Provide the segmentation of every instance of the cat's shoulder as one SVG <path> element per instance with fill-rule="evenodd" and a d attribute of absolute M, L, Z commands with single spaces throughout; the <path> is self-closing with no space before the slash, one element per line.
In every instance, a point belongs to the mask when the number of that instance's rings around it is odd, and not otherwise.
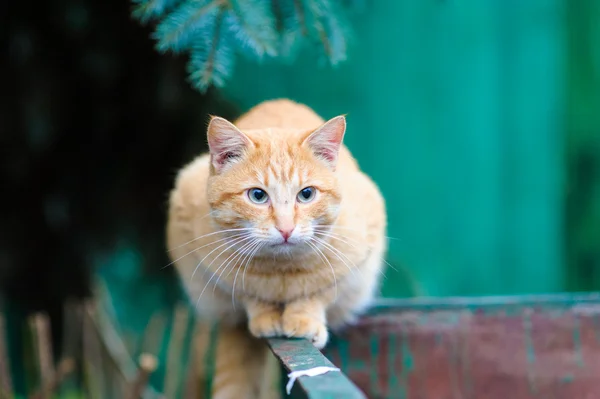
<path fill-rule="evenodd" d="M 195 202 L 199 196 L 204 198 L 204 194 L 209 175 L 209 171 L 210 155 L 208 154 L 203 154 L 195 158 L 182 168 L 178 172 L 175 182 L 175 186 L 172 193 L 172 197 L 177 197 L 180 201 L 191 202 Z"/>

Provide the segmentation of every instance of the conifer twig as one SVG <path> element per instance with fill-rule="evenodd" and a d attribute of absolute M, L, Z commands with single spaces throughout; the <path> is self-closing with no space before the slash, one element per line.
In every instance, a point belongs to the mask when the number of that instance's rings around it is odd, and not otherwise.
<path fill-rule="evenodd" d="M 306 36 L 308 34 L 308 30 L 306 24 L 306 20 L 304 10 L 302 6 L 301 0 L 292 0 L 294 1 L 294 5 L 298 18 L 299 24 L 301 28 L 301 32 L 302 36 Z"/>
<path fill-rule="evenodd" d="M 6 326 L 4 317 L 0 312 L 0 394 L 9 398 L 13 398 L 13 392 L 9 362 L 7 350 L 5 330 Z"/>
<path fill-rule="evenodd" d="M 215 24 L 213 40 L 211 46 L 210 52 L 209 52 L 206 64 L 205 72 L 202 76 L 200 83 L 201 86 L 206 87 L 210 85 L 212 79 L 213 73 L 215 66 L 215 60 L 220 38 L 220 34 L 221 26 L 223 18 L 223 11 L 220 11 L 217 17 Z"/>
<path fill-rule="evenodd" d="M 161 39 L 164 43 L 171 43 L 175 42 L 177 35 L 186 30 L 190 29 L 193 24 L 200 19 L 209 12 L 215 7 L 220 8 L 226 4 L 226 0 L 213 0 L 204 6 L 199 8 L 199 9 L 175 30 L 168 35 Z"/>

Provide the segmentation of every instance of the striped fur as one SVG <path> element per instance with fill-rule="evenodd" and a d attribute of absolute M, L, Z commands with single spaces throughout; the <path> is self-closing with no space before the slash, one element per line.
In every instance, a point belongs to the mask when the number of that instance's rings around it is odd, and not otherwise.
<path fill-rule="evenodd" d="M 209 154 L 201 155 L 181 170 L 171 195 L 167 237 L 171 257 L 192 300 L 197 302 L 197 311 L 201 319 L 220 322 L 213 398 L 253 398 L 266 397 L 263 377 L 268 357 L 265 345 L 254 337 L 281 335 L 308 338 L 320 349 L 328 341 L 328 329 L 339 329 L 354 321 L 365 308 L 377 290 L 387 243 L 385 238 L 386 220 L 384 201 L 377 187 L 361 170 L 342 141 L 346 126 L 344 116 L 326 122 L 306 106 L 287 100 L 272 100 L 260 104 L 233 123 L 214 117 L 208 127 Z M 253 203 L 248 190 L 260 187 L 269 197 L 264 204 Z M 305 187 L 317 188 L 314 200 L 304 203 L 298 193 Z M 286 243 L 284 231 L 291 232 Z"/>

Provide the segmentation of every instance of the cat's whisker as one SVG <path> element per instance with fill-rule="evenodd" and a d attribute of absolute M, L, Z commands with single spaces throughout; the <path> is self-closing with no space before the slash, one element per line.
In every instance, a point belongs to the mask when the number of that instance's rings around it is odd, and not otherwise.
<path fill-rule="evenodd" d="M 253 241 L 251 246 L 246 252 L 246 254 L 242 256 L 237 268 L 233 266 L 226 277 L 228 277 L 232 273 L 235 268 L 236 272 L 232 286 L 232 291 L 231 295 L 232 301 L 232 305 L 234 312 L 236 311 L 235 298 L 235 288 L 237 277 L 239 273 L 243 266 L 242 266 L 252 253 L 256 247 L 260 245 L 261 239 L 256 239 L 258 240 Z"/>
<path fill-rule="evenodd" d="M 205 256 L 200 261 L 197 265 L 192 274 L 190 278 L 190 282 L 192 280 L 195 274 L 202 263 L 205 260 L 214 252 L 218 249 L 221 248 L 226 245 L 229 244 L 233 243 L 232 245 L 221 252 L 211 263 L 215 261 L 221 254 L 232 246 L 250 237 L 248 234 L 244 234 L 232 240 L 229 240 L 213 249 Z M 208 265 L 205 269 L 205 273 L 202 274 L 204 275 L 208 269 Z"/>
<path fill-rule="evenodd" d="M 234 261 L 240 258 L 244 255 L 243 251 L 248 249 L 253 246 L 257 239 L 256 238 L 248 243 L 246 243 L 241 247 L 236 249 L 228 258 L 224 260 L 219 268 L 223 267 L 223 263 L 228 262 L 224 266 L 215 283 L 213 287 L 213 294 L 221 278 L 230 265 L 232 265 L 232 269 L 236 267 Z"/>
<path fill-rule="evenodd" d="M 317 246 L 310 241 L 307 241 L 307 244 L 316 252 L 318 256 L 328 264 L 331 270 L 334 281 L 335 291 L 335 297 L 337 300 L 338 294 L 337 280 L 336 276 L 335 271 L 330 261 L 329 260 Z"/>
<path fill-rule="evenodd" d="M 202 220 L 207 217 L 210 216 L 211 216 L 217 212 L 216 210 L 213 210 L 204 215 L 196 217 L 191 220 L 195 221 L 199 221 Z"/>
<path fill-rule="evenodd" d="M 341 235 L 329 232 L 326 233 L 321 231 L 315 230 L 314 233 L 315 234 L 322 236 L 331 238 L 342 242 L 345 243 L 353 248 L 356 248 L 356 246 L 352 244 L 347 241 L 344 238 L 349 239 L 352 240 L 352 239 L 347 237 L 341 236 Z M 354 240 L 358 243 L 360 243 L 358 241 Z M 345 237 L 343 238 L 340 237 Z"/>
<path fill-rule="evenodd" d="M 246 249 L 246 254 L 243 258 L 240 263 L 242 263 L 245 261 L 249 254 L 254 248 L 250 248 L 252 249 Z M 256 238 L 258 242 L 261 242 L 266 238 L 262 237 L 256 237 Z M 233 268 L 228 274 L 227 277 L 233 272 Z"/>
<path fill-rule="evenodd" d="M 354 275 L 354 271 L 346 262 L 342 257 L 342 256 L 346 258 L 362 276 L 362 271 L 344 254 L 339 250 L 333 246 L 322 239 L 321 239 L 317 237 L 313 237 L 314 241 L 315 240 L 322 245 L 336 256 L 339 260 L 343 262 L 350 272 Z"/>
<path fill-rule="evenodd" d="M 202 235 L 191 240 L 176 247 L 170 249 L 166 252 L 171 252 L 176 249 L 180 248 L 191 243 L 201 239 L 204 238 L 218 234 L 220 234 L 230 232 L 237 232 L 253 230 L 253 228 L 236 228 L 232 229 L 226 229 L 217 231 Z"/>
<path fill-rule="evenodd" d="M 247 269 L 247 268 L 254 257 L 264 246 L 267 242 L 261 242 L 261 246 L 260 244 L 252 253 L 250 257 L 246 262 L 244 265 L 243 270 L 244 268 L 242 275 L 242 289 L 244 293 L 245 291 L 245 277 Z"/>
<path fill-rule="evenodd" d="M 214 244 L 234 238 L 239 237 L 246 234 L 247 233 L 242 233 L 228 237 L 222 238 L 196 248 L 179 257 L 168 264 L 161 268 L 161 270 L 166 268 L 166 267 L 170 266 L 189 255 L 201 249 Z"/>
<path fill-rule="evenodd" d="M 239 268 L 238 266 L 234 279 L 232 287 L 232 304 L 234 311 L 236 311 L 235 298 L 235 291 L 237 278 L 239 273 L 243 267 L 245 271 L 245 267 L 252 258 L 254 254 L 264 244 L 262 240 L 259 239 L 255 241 L 254 246 L 249 250 L 247 256 L 241 260 Z"/>
<path fill-rule="evenodd" d="M 212 260 L 206 267 L 205 271 L 208 271 L 215 260 L 219 258 L 221 255 L 234 246 L 239 244 L 245 241 L 254 238 L 251 236 L 249 236 L 237 241 L 219 253 L 219 255 Z M 223 262 L 212 274 L 210 278 L 205 285 L 200 294 L 198 298 L 197 304 L 198 304 L 204 292 L 215 276 L 223 265 Z"/>
<path fill-rule="evenodd" d="M 314 233 L 323 236 L 327 236 L 334 239 L 344 242 L 354 248 L 357 247 L 342 239 L 350 240 L 355 242 L 359 245 L 365 245 L 358 241 L 346 236 L 341 235 L 336 233 L 329 232 L 325 233 L 324 232 L 315 230 Z M 379 259 L 396 272 L 399 272 L 399 270 L 386 260 L 383 258 L 379 257 Z M 385 278 L 387 278 L 383 270 L 379 269 L 379 273 Z"/>
<path fill-rule="evenodd" d="M 342 226 L 332 225 L 314 225 L 312 226 L 316 231 L 318 227 L 321 230 L 333 230 L 331 229 L 347 230 L 357 232 L 363 234 L 365 233 L 364 229 L 360 229 Z M 380 237 L 392 240 L 402 240 L 399 238 L 388 236 L 381 236 L 377 235 Z"/>

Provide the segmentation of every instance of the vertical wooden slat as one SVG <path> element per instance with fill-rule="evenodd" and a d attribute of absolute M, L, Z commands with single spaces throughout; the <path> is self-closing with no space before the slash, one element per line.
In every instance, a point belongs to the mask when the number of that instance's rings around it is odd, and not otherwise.
<path fill-rule="evenodd" d="M 188 370 L 188 381 L 186 391 L 185 399 L 210 399 L 210 393 L 212 381 L 210 376 L 213 365 L 208 363 L 215 360 L 206 355 L 215 343 L 212 339 L 214 337 L 212 324 L 198 320 L 195 324 L 195 328 L 191 346 L 191 355 L 194 360 L 194 369 Z"/>
<path fill-rule="evenodd" d="M 37 399 L 52 398 L 57 391 L 59 387 L 67 376 L 71 374 L 75 369 L 75 362 L 73 358 L 64 358 L 59 362 L 55 373 L 51 377 L 49 381 L 39 389 L 39 391 L 30 396 L 29 399 Z"/>
<path fill-rule="evenodd" d="M 45 399 L 49 397 L 44 387 L 50 386 L 55 374 L 51 337 L 50 321 L 48 315 L 44 313 L 38 313 L 30 317 L 29 321 L 32 331 L 34 331 L 35 343 L 37 362 L 39 369 L 40 376 L 41 398 Z"/>
<path fill-rule="evenodd" d="M 181 383 L 181 376 L 185 374 L 182 369 L 182 350 L 185 340 L 185 335 L 187 331 L 189 315 L 189 309 L 185 306 L 179 305 L 175 308 L 168 348 L 167 363 L 165 371 L 164 392 L 167 398 L 177 398 L 177 392 Z"/>
<path fill-rule="evenodd" d="M 143 353 L 140 357 L 139 362 L 139 366 L 138 373 L 134 381 L 128 389 L 128 393 L 127 397 L 130 399 L 139 399 L 142 395 L 146 388 L 151 374 L 155 371 L 158 366 L 158 360 L 154 355 Z"/>
<path fill-rule="evenodd" d="M 160 311 L 160 312 L 153 314 L 143 334 L 141 348 L 141 352 L 147 354 L 155 356 L 158 360 L 160 356 L 161 348 L 164 336 L 167 330 L 167 324 L 165 312 Z M 135 353 L 131 353 L 131 356 L 135 356 Z"/>
<path fill-rule="evenodd" d="M 77 370 L 78 364 L 81 364 L 83 344 L 82 340 L 83 328 L 83 316 L 81 303 L 72 300 L 65 302 L 63 313 L 63 323 L 62 350 L 62 359 L 70 359 L 73 367 L 73 371 Z M 59 396 L 65 396 L 75 392 L 79 385 L 76 379 L 76 372 L 65 373 L 59 388 Z M 58 372 L 61 372 L 59 364 Z"/>
<path fill-rule="evenodd" d="M 87 304 L 85 306 L 86 311 L 83 318 L 83 362 L 85 378 L 86 392 L 88 398 L 95 399 L 105 399 L 105 393 L 103 386 L 105 379 L 104 374 L 104 369 L 101 365 L 102 359 L 100 343 L 93 324 L 90 313 L 94 311 L 91 305 Z"/>
<path fill-rule="evenodd" d="M 11 374 L 8 355 L 6 345 L 6 337 L 5 330 L 6 326 L 4 317 L 0 312 L 0 394 L 4 395 L 9 398 L 13 398 L 13 390 L 11 378 Z"/>
<path fill-rule="evenodd" d="M 185 379 L 185 386 L 183 395 L 183 399 L 199 399 L 201 391 L 199 385 L 200 382 L 198 377 L 200 357 L 197 348 L 197 343 L 198 323 L 195 323 L 192 331 L 192 335 L 190 345 L 190 353 L 189 357 L 188 368 Z"/>

